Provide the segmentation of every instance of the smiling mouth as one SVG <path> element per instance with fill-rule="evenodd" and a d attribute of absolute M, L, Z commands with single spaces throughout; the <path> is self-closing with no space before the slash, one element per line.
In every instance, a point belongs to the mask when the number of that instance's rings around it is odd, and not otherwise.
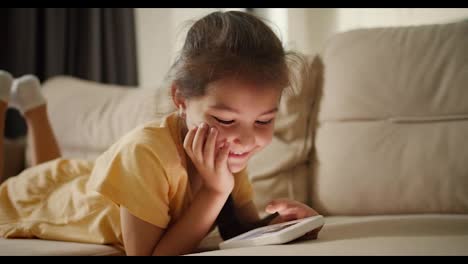
<path fill-rule="evenodd" d="M 250 152 L 230 152 L 229 155 L 230 158 L 244 158 L 248 156 Z"/>

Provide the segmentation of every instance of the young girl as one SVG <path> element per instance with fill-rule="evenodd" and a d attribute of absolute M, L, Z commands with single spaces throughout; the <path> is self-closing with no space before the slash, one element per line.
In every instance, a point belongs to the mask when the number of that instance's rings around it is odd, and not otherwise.
<path fill-rule="evenodd" d="M 189 30 L 181 54 L 171 69 L 171 89 L 173 101 L 178 111 L 167 116 L 161 123 L 149 122 L 131 131 L 114 144 L 94 162 L 59 158 L 60 152 L 48 120 L 45 101 L 40 93 L 39 82 L 32 75 L 13 80 L 7 72 L 0 72 L 0 127 L 3 132 L 4 115 L 10 96 L 13 105 L 20 109 L 27 121 L 35 166 L 4 182 L 0 188 L 0 237 L 34 237 L 57 240 L 122 245 L 127 255 L 178 255 L 193 252 L 204 237 L 217 224 L 224 239 L 258 226 L 315 215 L 316 211 L 301 203 L 285 199 L 272 201 L 266 208 L 267 213 L 276 213 L 276 218 L 261 222 L 252 200 L 252 187 L 246 172 L 247 161 L 272 141 L 275 118 L 283 89 L 290 84 L 287 57 L 278 38 L 261 20 L 247 13 L 232 11 L 212 13 L 197 21 Z"/>

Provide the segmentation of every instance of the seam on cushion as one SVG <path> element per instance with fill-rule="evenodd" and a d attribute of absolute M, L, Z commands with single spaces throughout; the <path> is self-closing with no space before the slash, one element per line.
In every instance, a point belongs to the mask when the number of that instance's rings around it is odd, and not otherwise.
<path fill-rule="evenodd" d="M 328 120 L 321 120 L 320 123 L 324 123 L 355 122 L 380 122 L 385 121 L 383 122 L 402 123 L 418 123 L 439 122 L 462 121 L 468 120 L 468 114 L 461 115 L 451 115 L 429 116 L 403 116 L 383 118 L 351 118 Z"/>
<path fill-rule="evenodd" d="M 396 123 L 411 123 L 432 122 L 444 122 L 451 121 L 468 120 L 468 115 L 442 115 L 440 116 L 414 116 L 398 117 L 394 117 L 387 119 L 391 122 Z"/>

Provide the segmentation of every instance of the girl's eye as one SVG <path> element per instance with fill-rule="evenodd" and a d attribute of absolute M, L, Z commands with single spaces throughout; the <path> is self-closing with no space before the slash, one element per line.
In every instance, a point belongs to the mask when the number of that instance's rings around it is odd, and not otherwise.
<path fill-rule="evenodd" d="M 272 119 L 271 119 L 267 121 L 261 121 L 257 120 L 256 123 L 261 125 L 265 125 L 269 124 L 274 120 Z"/>
<path fill-rule="evenodd" d="M 218 118 L 214 116 L 212 116 L 216 121 L 222 124 L 227 125 L 234 123 L 234 120 L 223 120 Z"/>

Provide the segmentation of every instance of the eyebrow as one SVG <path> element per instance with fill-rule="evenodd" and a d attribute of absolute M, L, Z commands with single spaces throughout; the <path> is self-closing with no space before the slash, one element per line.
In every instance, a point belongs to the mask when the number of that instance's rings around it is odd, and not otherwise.
<path fill-rule="evenodd" d="M 213 109 L 217 110 L 228 111 L 233 112 L 239 114 L 239 111 L 223 104 L 219 104 L 211 107 Z M 278 111 L 278 108 L 276 107 L 272 109 L 260 114 L 260 115 L 264 115 L 274 113 Z"/>

